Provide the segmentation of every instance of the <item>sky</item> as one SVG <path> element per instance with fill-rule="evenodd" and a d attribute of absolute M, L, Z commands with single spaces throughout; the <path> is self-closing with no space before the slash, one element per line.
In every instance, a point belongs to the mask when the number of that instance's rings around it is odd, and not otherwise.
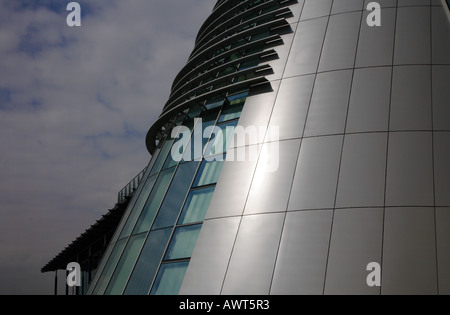
<path fill-rule="evenodd" d="M 145 146 L 145 136 L 152 123 L 156 120 L 169 96 L 172 81 L 185 63 L 194 45 L 195 36 L 203 22 L 211 12 L 216 0 L 80 0 L 81 12 L 81 27 L 69 27 L 66 22 L 68 0 L 0 0 L 0 257 L 0 294 L 53 294 L 54 273 L 41 274 L 40 269 L 110 209 L 114 207 L 118 191 L 146 166 L 150 158 Z"/>

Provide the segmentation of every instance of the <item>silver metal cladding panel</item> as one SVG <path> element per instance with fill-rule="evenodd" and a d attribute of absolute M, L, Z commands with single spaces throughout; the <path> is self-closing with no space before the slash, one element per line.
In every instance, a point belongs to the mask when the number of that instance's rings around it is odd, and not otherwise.
<path fill-rule="evenodd" d="M 230 255 L 232 251 L 240 221 L 240 217 L 230 217 L 211 220 L 206 220 L 202 228 L 196 248 L 187 273 L 180 294 L 201 295 L 220 294 L 227 269 Z"/>
<path fill-rule="evenodd" d="M 356 12 L 342 14 L 338 14 L 330 16 L 328 28 L 319 65 L 319 71 L 328 71 L 352 68 L 354 65 L 361 21 L 362 10 Z"/>
<path fill-rule="evenodd" d="M 247 294 L 268 295 L 269 291 L 278 250 L 285 214 L 283 213 L 275 214 L 264 214 L 244 216 L 241 222 L 223 285 L 222 294 L 235 294 L 240 295 Z"/>
<path fill-rule="evenodd" d="M 439 132 L 434 135 L 433 143 L 434 147 L 434 167 L 435 189 L 435 202 L 436 206 L 450 206 L 450 196 L 448 187 L 450 186 L 450 132 Z"/>
<path fill-rule="evenodd" d="M 432 60 L 434 64 L 450 64 L 450 41 L 447 39 L 450 38 L 450 26 L 449 19 L 447 19 L 445 12 L 441 8 L 437 7 L 432 7 Z"/>
<path fill-rule="evenodd" d="M 287 62 L 287 58 L 289 55 L 295 32 L 282 36 L 283 41 L 283 45 L 276 48 L 278 58 L 269 62 L 273 70 L 273 74 L 266 75 L 266 79 L 271 81 L 280 80 L 283 76 L 284 71 L 286 67 Z M 295 30 L 298 24 L 291 24 L 291 28 Z"/>
<path fill-rule="evenodd" d="M 385 187 L 386 157 L 388 133 L 373 133 L 371 134 L 354 134 L 345 136 L 338 186 L 336 205 L 339 208 L 384 206 Z"/>
<path fill-rule="evenodd" d="M 385 224 L 383 245 L 382 294 L 388 295 L 397 294 L 437 294 L 436 245 L 435 212 L 434 208 L 430 207 L 428 208 L 386 208 L 385 215 Z"/>
<path fill-rule="evenodd" d="M 292 17 L 288 17 L 286 20 L 290 23 L 297 23 L 299 20 L 304 6 L 305 0 L 298 0 L 298 3 L 294 4 L 289 7 L 291 9 L 292 13 Z"/>
<path fill-rule="evenodd" d="M 433 106 L 433 124 L 434 130 L 450 130 L 450 106 L 447 105 L 450 104 L 450 93 L 448 93 L 448 86 L 449 88 L 448 79 L 450 76 L 450 61 L 448 66 L 432 66 L 432 74 L 433 86 L 432 90 Z"/>
<path fill-rule="evenodd" d="M 397 0 L 378 0 L 377 2 L 380 4 L 381 8 L 396 7 L 397 5 Z M 373 2 L 373 0 L 365 0 L 364 3 L 364 8 L 371 2 Z"/>
<path fill-rule="evenodd" d="M 388 131 L 390 108 L 392 67 L 372 67 L 366 68 L 356 69 L 353 75 L 353 82 L 349 108 L 347 117 L 346 132 L 351 133 L 363 132 Z"/>
<path fill-rule="evenodd" d="M 382 27 L 370 27 L 366 24 L 368 0 L 306 0 L 292 6 L 295 18 L 290 18 L 294 33 L 283 35 L 285 46 L 276 49 L 281 60 L 272 62 L 277 70 L 269 79 L 273 91 L 248 97 L 239 126 L 280 126 L 280 169 L 271 175 L 259 169 L 258 162 L 225 162 L 181 291 L 187 294 L 450 294 L 450 273 L 447 268 L 450 262 L 450 199 L 447 194 L 450 189 L 450 97 L 448 81 L 450 77 L 450 27 L 440 2 L 436 0 L 379 0 L 382 10 Z M 367 266 L 371 261 L 380 263 L 382 270 L 382 287 L 369 287 L 366 282 Z M 277 139 L 269 136 L 243 145 L 260 144 Z M 277 73 L 284 63 L 283 75 Z"/>
<path fill-rule="evenodd" d="M 300 20 L 303 20 L 315 18 L 323 16 L 327 16 L 330 14 L 333 1 L 334 0 L 318 0 L 314 1 L 306 0 L 305 3 L 304 7 Z"/>
<path fill-rule="evenodd" d="M 342 147 L 343 136 L 329 136 L 327 137 L 316 137 L 303 139 L 293 183 L 292 191 L 289 203 L 288 210 L 325 209 L 329 209 L 334 208 L 336 191 Z"/>
<path fill-rule="evenodd" d="M 382 10 L 382 27 L 361 27 L 360 31 L 356 61 L 356 66 L 360 67 L 379 66 L 392 65 L 392 60 L 394 41 L 397 8 L 387 8 Z M 366 21 L 370 12 L 366 10 L 363 14 L 363 21 Z"/>
<path fill-rule="evenodd" d="M 321 211 L 303 211 L 289 212 L 286 216 L 286 221 L 284 227 L 270 294 L 280 295 L 279 294 L 287 295 L 302 294 L 322 294 L 325 277 L 333 212 L 332 210 L 325 210 Z"/>
<path fill-rule="evenodd" d="M 430 48 L 430 6 L 418 7 L 410 7 L 399 7 L 397 11 L 397 16 L 395 42 L 394 65 L 429 64 L 431 55 Z"/>
<path fill-rule="evenodd" d="M 434 206 L 433 181 L 432 142 L 432 136 L 431 132 L 391 132 L 389 136 L 389 148 L 386 185 L 386 206 Z"/>
<path fill-rule="evenodd" d="M 331 13 L 333 14 L 349 12 L 354 11 L 361 11 L 363 8 L 363 2 L 359 0 L 334 0 Z"/>
<path fill-rule="evenodd" d="M 429 6 L 431 0 L 398 0 L 398 5 L 399 7 L 404 6 Z"/>
<path fill-rule="evenodd" d="M 431 99 L 431 66 L 409 66 L 407 67 L 395 67 L 393 72 L 392 91 L 391 109 L 390 118 L 390 131 L 417 130 L 431 130 L 432 123 L 431 118 L 432 114 Z"/>
<path fill-rule="evenodd" d="M 352 70 L 344 70 L 340 71 L 325 72 L 318 74 L 316 79 L 315 86 L 308 114 L 304 135 L 305 137 L 318 136 L 337 134 L 341 134 L 344 132 L 347 115 L 347 111 L 349 103 L 350 91 L 352 80 Z"/>
<path fill-rule="evenodd" d="M 238 125 L 246 129 L 248 126 L 255 127 L 258 131 L 260 128 L 267 129 L 270 119 L 280 82 L 281 81 L 274 81 L 271 85 L 272 90 L 273 91 L 251 96 L 247 99 L 239 121 Z M 234 147 L 245 145 L 247 146 L 264 143 L 263 142 L 265 134 L 259 133 L 256 139 L 253 137 L 248 137 L 244 144 L 236 142 Z"/>
<path fill-rule="evenodd" d="M 243 213 L 248 192 L 251 185 L 253 176 L 256 166 L 256 161 L 252 161 L 225 161 L 208 210 L 206 215 L 206 219 L 231 216 L 239 216 Z M 233 150 L 226 155 L 234 154 Z"/>
<path fill-rule="evenodd" d="M 300 22 L 296 31 L 284 75 L 284 78 L 299 75 L 316 73 L 320 58 L 320 54 L 322 47 L 328 21 L 328 17 L 314 19 Z"/>
<path fill-rule="evenodd" d="M 369 287 L 366 282 L 367 273 L 366 269 L 368 262 L 380 262 L 382 254 L 383 224 L 383 208 L 363 208 L 361 209 L 340 209 L 335 211 L 330 248 L 329 259 L 326 278 L 325 289 L 325 294 L 348 294 L 363 295 L 361 294 L 375 295 L 380 294 L 380 287 Z"/>
<path fill-rule="evenodd" d="M 297 162 L 301 139 L 296 139 L 272 143 L 267 143 L 262 146 L 261 155 L 255 173 L 249 193 L 244 214 L 251 214 L 273 212 L 282 212 L 286 211 L 292 184 L 293 176 Z"/>
<path fill-rule="evenodd" d="M 311 98 L 315 77 L 314 75 L 306 75 L 285 79 L 282 81 L 270 121 L 269 128 L 277 128 L 279 132 L 278 136 L 279 140 L 294 139 L 302 137 Z M 277 140 L 269 134 L 265 141 L 273 141 Z"/>
<path fill-rule="evenodd" d="M 439 286 L 439 290 L 440 294 L 449 295 L 450 293 L 450 268 L 447 267 L 450 265 L 450 208 L 436 208 L 436 232 L 438 268 Z"/>

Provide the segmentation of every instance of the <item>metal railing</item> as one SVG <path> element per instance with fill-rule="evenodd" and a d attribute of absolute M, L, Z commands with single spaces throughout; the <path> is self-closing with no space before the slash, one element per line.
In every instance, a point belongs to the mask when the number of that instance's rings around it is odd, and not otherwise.
<path fill-rule="evenodd" d="M 138 187 L 144 176 L 144 174 L 147 169 L 147 167 L 146 167 L 136 176 L 122 189 L 118 192 L 118 203 L 121 203 L 133 194 L 134 192 Z"/>

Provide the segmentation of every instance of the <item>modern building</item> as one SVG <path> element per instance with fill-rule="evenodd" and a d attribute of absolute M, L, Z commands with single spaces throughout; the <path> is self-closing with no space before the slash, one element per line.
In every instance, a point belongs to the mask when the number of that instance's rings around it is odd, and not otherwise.
<path fill-rule="evenodd" d="M 59 253 L 54 258 L 41 268 L 42 273 L 55 272 L 54 295 L 58 295 L 58 283 L 62 283 L 67 281 L 62 281 L 58 281 L 58 271 L 64 271 L 64 280 L 66 280 L 69 273 L 67 267 L 70 263 L 77 262 L 80 266 L 80 287 L 70 287 L 65 283 L 65 294 L 81 295 L 85 294 L 109 243 L 116 230 L 119 223 L 125 212 L 134 193 L 138 187 L 146 171 L 146 167 L 144 170 L 134 177 L 124 188 L 119 191 L 117 203 L 105 214 L 76 239 Z"/>
<path fill-rule="evenodd" d="M 220 0 L 199 31 L 195 47 L 186 65 L 175 78 L 170 97 L 161 115 L 149 130 L 146 143 L 152 159 L 118 226 L 90 284 L 87 294 L 263 294 L 450 294 L 450 118 L 450 23 L 446 16 L 448 0 L 378 0 L 381 10 L 367 10 L 369 0 Z M 256 137 L 249 132 L 243 141 L 232 141 L 234 130 L 257 128 Z M 368 286 L 368 276 L 379 281 L 381 286 Z M 366 269 L 373 262 L 382 269 Z M 368 26 L 378 19 L 381 26 Z M 268 167 L 268 162 L 276 162 L 277 167 Z"/>

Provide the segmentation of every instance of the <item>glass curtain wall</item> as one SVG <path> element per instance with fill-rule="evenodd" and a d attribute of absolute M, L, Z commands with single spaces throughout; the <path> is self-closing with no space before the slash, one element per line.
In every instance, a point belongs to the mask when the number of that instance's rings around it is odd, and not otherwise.
<path fill-rule="evenodd" d="M 279 0 L 243 0 L 228 2 L 213 12 L 201 29 L 194 49 L 186 65 L 174 80 L 171 95 L 160 118 L 151 128 L 147 137 L 147 146 L 153 156 L 138 188 L 108 248 L 89 289 L 87 294 L 178 294 L 220 173 L 229 146 L 251 87 L 268 81 L 263 77 L 272 71 L 271 66 L 262 63 L 278 56 L 272 48 L 283 43 L 280 36 L 284 26 L 290 28 L 284 17 L 292 13 L 289 8 L 291 1 Z M 171 137 L 172 130 L 180 131 L 177 137 Z"/>
<path fill-rule="evenodd" d="M 183 119 L 179 119 L 172 127 L 183 126 L 190 132 L 188 142 L 184 146 L 179 143 L 187 140 L 181 137 L 173 139 L 169 136 L 161 143 L 159 153 L 155 155 L 147 171 L 147 178 L 131 211 L 118 237 L 111 246 L 113 250 L 92 291 L 93 294 L 123 294 L 144 295 L 177 294 L 181 285 L 187 268 L 226 155 L 226 151 L 234 134 L 233 129 L 237 124 L 248 94 L 246 90 L 217 100 L 207 101 L 201 106 L 195 106 L 183 114 Z M 173 149 L 182 155 L 181 162 L 174 159 Z M 194 143 L 199 140 L 194 135 L 203 135 L 199 144 Z M 202 148 L 199 154 L 198 146 Z"/>

